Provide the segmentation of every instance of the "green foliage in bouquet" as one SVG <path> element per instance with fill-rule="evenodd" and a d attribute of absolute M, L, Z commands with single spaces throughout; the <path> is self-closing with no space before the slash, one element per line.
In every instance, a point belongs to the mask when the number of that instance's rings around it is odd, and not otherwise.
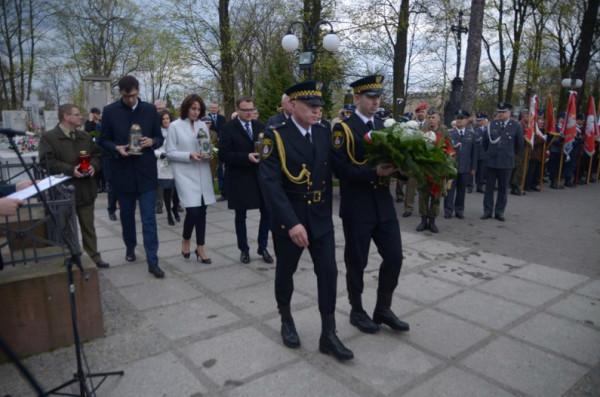
<path fill-rule="evenodd" d="M 457 172 L 454 159 L 447 155 L 441 145 L 436 145 L 434 136 L 425 136 L 418 128 L 415 122 L 396 123 L 381 130 L 371 132 L 365 145 L 368 162 L 373 165 L 381 163 L 392 163 L 404 174 L 415 178 L 420 186 L 431 182 L 441 185 L 448 179 L 456 178 Z"/>

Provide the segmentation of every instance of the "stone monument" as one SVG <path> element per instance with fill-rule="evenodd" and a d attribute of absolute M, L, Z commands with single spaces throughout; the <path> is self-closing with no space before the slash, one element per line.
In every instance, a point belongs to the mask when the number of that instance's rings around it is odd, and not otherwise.
<path fill-rule="evenodd" d="M 82 114 L 87 114 L 91 108 L 95 107 L 102 109 L 104 106 L 113 101 L 111 82 L 112 82 L 111 78 L 100 76 L 87 76 L 82 78 L 84 89 L 84 103 L 85 109 L 81 109 Z"/>

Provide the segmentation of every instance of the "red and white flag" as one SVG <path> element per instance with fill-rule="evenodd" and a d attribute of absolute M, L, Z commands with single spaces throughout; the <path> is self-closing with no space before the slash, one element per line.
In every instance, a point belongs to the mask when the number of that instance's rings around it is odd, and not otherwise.
<path fill-rule="evenodd" d="M 588 98 L 588 102 L 585 128 L 584 149 L 587 155 L 591 157 L 595 154 L 595 141 L 598 136 L 598 122 L 595 105 L 594 97 L 591 94 Z"/>
<path fill-rule="evenodd" d="M 570 157 L 570 152 L 572 151 L 573 147 L 574 140 L 577 134 L 576 113 L 576 91 L 570 91 L 567 108 L 566 115 L 562 128 L 561 134 L 564 138 L 563 147 L 563 152 L 567 157 L 567 161 Z"/>
<path fill-rule="evenodd" d="M 539 101 L 537 95 L 533 95 L 530 100 L 529 111 L 528 124 L 524 133 L 524 137 L 526 142 L 528 142 L 533 149 L 535 137 L 538 127 L 538 122 L 537 124 L 538 119 Z"/>

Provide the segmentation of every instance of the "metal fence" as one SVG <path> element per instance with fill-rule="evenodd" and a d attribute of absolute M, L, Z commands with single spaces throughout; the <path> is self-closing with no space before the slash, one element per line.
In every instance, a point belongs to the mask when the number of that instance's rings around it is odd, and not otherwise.
<path fill-rule="evenodd" d="M 10 265 L 37 263 L 55 258 L 63 258 L 69 253 L 66 248 L 68 243 L 75 247 L 77 252 L 80 252 L 75 214 L 74 199 L 74 192 L 72 186 L 62 184 L 53 187 L 41 193 L 47 201 L 50 213 L 45 207 L 39 197 L 35 196 L 27 200 L 25 204 L 19 208 L 16 215 L 0 217 L 0 270 Z M 21 179 L 26 172 L 21 165 L 0 163 L 0 183 L 12 183 L 17 178 Z M 27 165 L 35 179 L 41 179 L 47 176 L 35 158 Z"/>

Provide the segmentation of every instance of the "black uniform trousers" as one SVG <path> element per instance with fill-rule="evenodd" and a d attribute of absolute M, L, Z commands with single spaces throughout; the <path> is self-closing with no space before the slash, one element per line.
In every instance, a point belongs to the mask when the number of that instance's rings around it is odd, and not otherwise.
<path fill-rule="evenodd" d="M 494 214 L 501 217 L 504 213 L 507 201 L 507 188 L 511 177 L 512 169 L 503 169 L 488 167 L 486 167 L 486 185 L 483 203 L 484 205 L 484 214 L 490 215 Z M 497 193 L 496 202 L 494 208 L 494 191 L 496 184 L 497 181 Z"/>
<path fill-rule="evenodd" d="M 347 273 L 346 274 L 347 288 L 351 306 L 356 309 L 362 309 L 361 295 L 364 288 L 363 275 L 368 262 L 370 243 L 372 238 L 382 259 L 379 271 L 377 305 L 382 308 L 390 308 L 393 293 L 397 285 L 403 259 L 401 237 L 399 224 L 396 218 L 388 221 L 368 223 L 343 220 L 343 226 L 345 238 L 345 250 L 344 255 Z"/>
<path fill-rule="evenodd" d="M 308 249 L 312 259 L 317 280 L 318 303 L 320 314 L 330 314 L 334 313 L 336 303 L 337 275 L 337 267 L 335 259 L 335 245 L 333 230 L 318 238 L 311 238 L 309 232 L 309 244 Z M 286 235 L 274 233 L 273 237 L 274 249 L 276 256 L 275 287 L 275 294 L 278 307 L 289 307 L 294 289 L 293 276 L 297 269 L 299 260 L 304 249 L 298 246 Z"/>
<path fill-rule="evenodd" d="M 445 215 L 452 216 L 453 213 L 460 214 L 464 214 L 465 199 L 466 189 L 468 182 L 472 179 L 472 175 L 469 173 L 457 173 L 457 178 L 452 181 L 451 188 L 448 190 L 447 195 L 444 199 L 444 209 Z"/>

